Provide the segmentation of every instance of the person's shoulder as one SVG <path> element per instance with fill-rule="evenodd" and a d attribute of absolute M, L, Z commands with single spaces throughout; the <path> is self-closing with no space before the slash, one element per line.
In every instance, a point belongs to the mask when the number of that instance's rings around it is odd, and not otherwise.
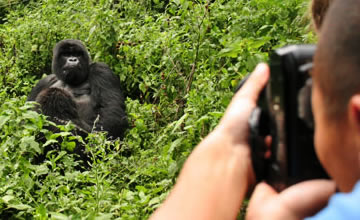
<path fill-rule="evenodd" d="M 360 180 L 354 187 L 352 192 L 348 193 L 337 193 L 333 196 L 331 198 L 328 205 L 322 210 L 314 216 L 306 219 L 306 220 L 329 219 L 360 219 L 360 211 L 359 207 L 360 201 Z"/>

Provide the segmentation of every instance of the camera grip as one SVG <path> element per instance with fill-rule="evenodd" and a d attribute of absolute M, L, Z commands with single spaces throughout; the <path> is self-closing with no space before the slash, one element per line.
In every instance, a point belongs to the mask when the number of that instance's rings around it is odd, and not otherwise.
<path fill-rule="evenodd" d="M 252 155 L 251 153 L 253 168 L 255 172 L 256 178 L 258 182 L 266 179 L 267 175 L 266 168 L 270 163 L 269 159 L 265 159 L 265 154 L 268 149 L 265 142 L 265 137 L 269 134 L 266 128 L 261 125 L 267 124 L 266 122 L 267 118 L 265 113 L 261 109 L 260 107 L 256 107 L 251 114 L 248 121 L 250 130 L 249 137 L 249 142 L 251 149 Z"/>

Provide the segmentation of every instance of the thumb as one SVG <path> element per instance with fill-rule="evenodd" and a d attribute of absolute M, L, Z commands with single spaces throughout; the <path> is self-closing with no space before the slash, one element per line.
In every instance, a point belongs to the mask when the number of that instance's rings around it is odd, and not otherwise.
<path fill-rule="evenodd" d="M 234 97 L 235 100 L 241 97 L 247 97 L 256 102 L 257 99 L 260 93 L 264 87 L 268 80 L 270 75 L 270 70 L 268 65 L 264 63 L 259 63 L 255 69 L 249 77 L 243 86 L 237 93 Z"/>
<path fill-rule="evenodd" d="M 256 68 L 246 81 L 245 83 L 235 95 L 232 99 L 231 103 L 228 107 L 220 125 L 227 125 L 231 131 L 238 131 L 235 136 L 239 135 L 238 133 L 242 134 L 248 131 L 239 129 L 239 126 L 243 126 L 247 125 L 247 120 L 256 104 L 258 98 L 260 93 L 269 79 L 270 73 L 269 67 L 267 64 L 261 63 Z"/>

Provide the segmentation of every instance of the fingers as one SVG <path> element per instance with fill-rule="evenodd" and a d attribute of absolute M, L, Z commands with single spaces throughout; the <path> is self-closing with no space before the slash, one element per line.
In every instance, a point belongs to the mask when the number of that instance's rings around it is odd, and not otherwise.
<path fill-rule="evenodd" d="M 270 159 L 271 155 L 271 151 L 272 137 L 269 135 L 265 137 L 265 142 L 266 150 L 264 156 L 265 159 Z"/>
<path fill-rule="evenodd" d="M 260 93 L 268 81 L 270 74 L 270 70 L 268 65 L 263 63 L 259 63 L 248 79 L 244 85 L 235 96 L 234 98 L 235 100 L 241 97 L 246 97 L 256 102 L 257 99 Z"/>
<path fill-rule="evenodd" d="M 334 182 L 329 180 L 312 180 L 297 184 L 281 193 L 279 198 L 281 203 L 287 204 L 288 207 L 291 212 L 300 219 L 313 215 L 320 210 L 326 206 L 330 196 L 334 194 L 336 190 L 336 186 Z"/>
<path fill-rule="evenodd" d="M 327 180 L 313 180 L 309 181 L 303 182 L 290 187 L 282 192 L 278 193 L 268 185 L 265 183 L 261 183 L 256 187 L 249 204 L 247 214 L 247 219 L 302 219 L 313 215 L 325 207 L 330 197 L 335 191 L 335 186 L 334 182 Z"/>

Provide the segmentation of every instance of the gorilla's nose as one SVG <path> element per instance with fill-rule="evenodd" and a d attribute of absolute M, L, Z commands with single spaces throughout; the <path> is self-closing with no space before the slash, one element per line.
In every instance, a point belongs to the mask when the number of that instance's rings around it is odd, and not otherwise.
<path fill-rule="evenodd" d="M 79 60 L 75 57 L 69 57 L 67 61 L 69 64 L 74 65 L 78 64 L 79 62 Z"/>

